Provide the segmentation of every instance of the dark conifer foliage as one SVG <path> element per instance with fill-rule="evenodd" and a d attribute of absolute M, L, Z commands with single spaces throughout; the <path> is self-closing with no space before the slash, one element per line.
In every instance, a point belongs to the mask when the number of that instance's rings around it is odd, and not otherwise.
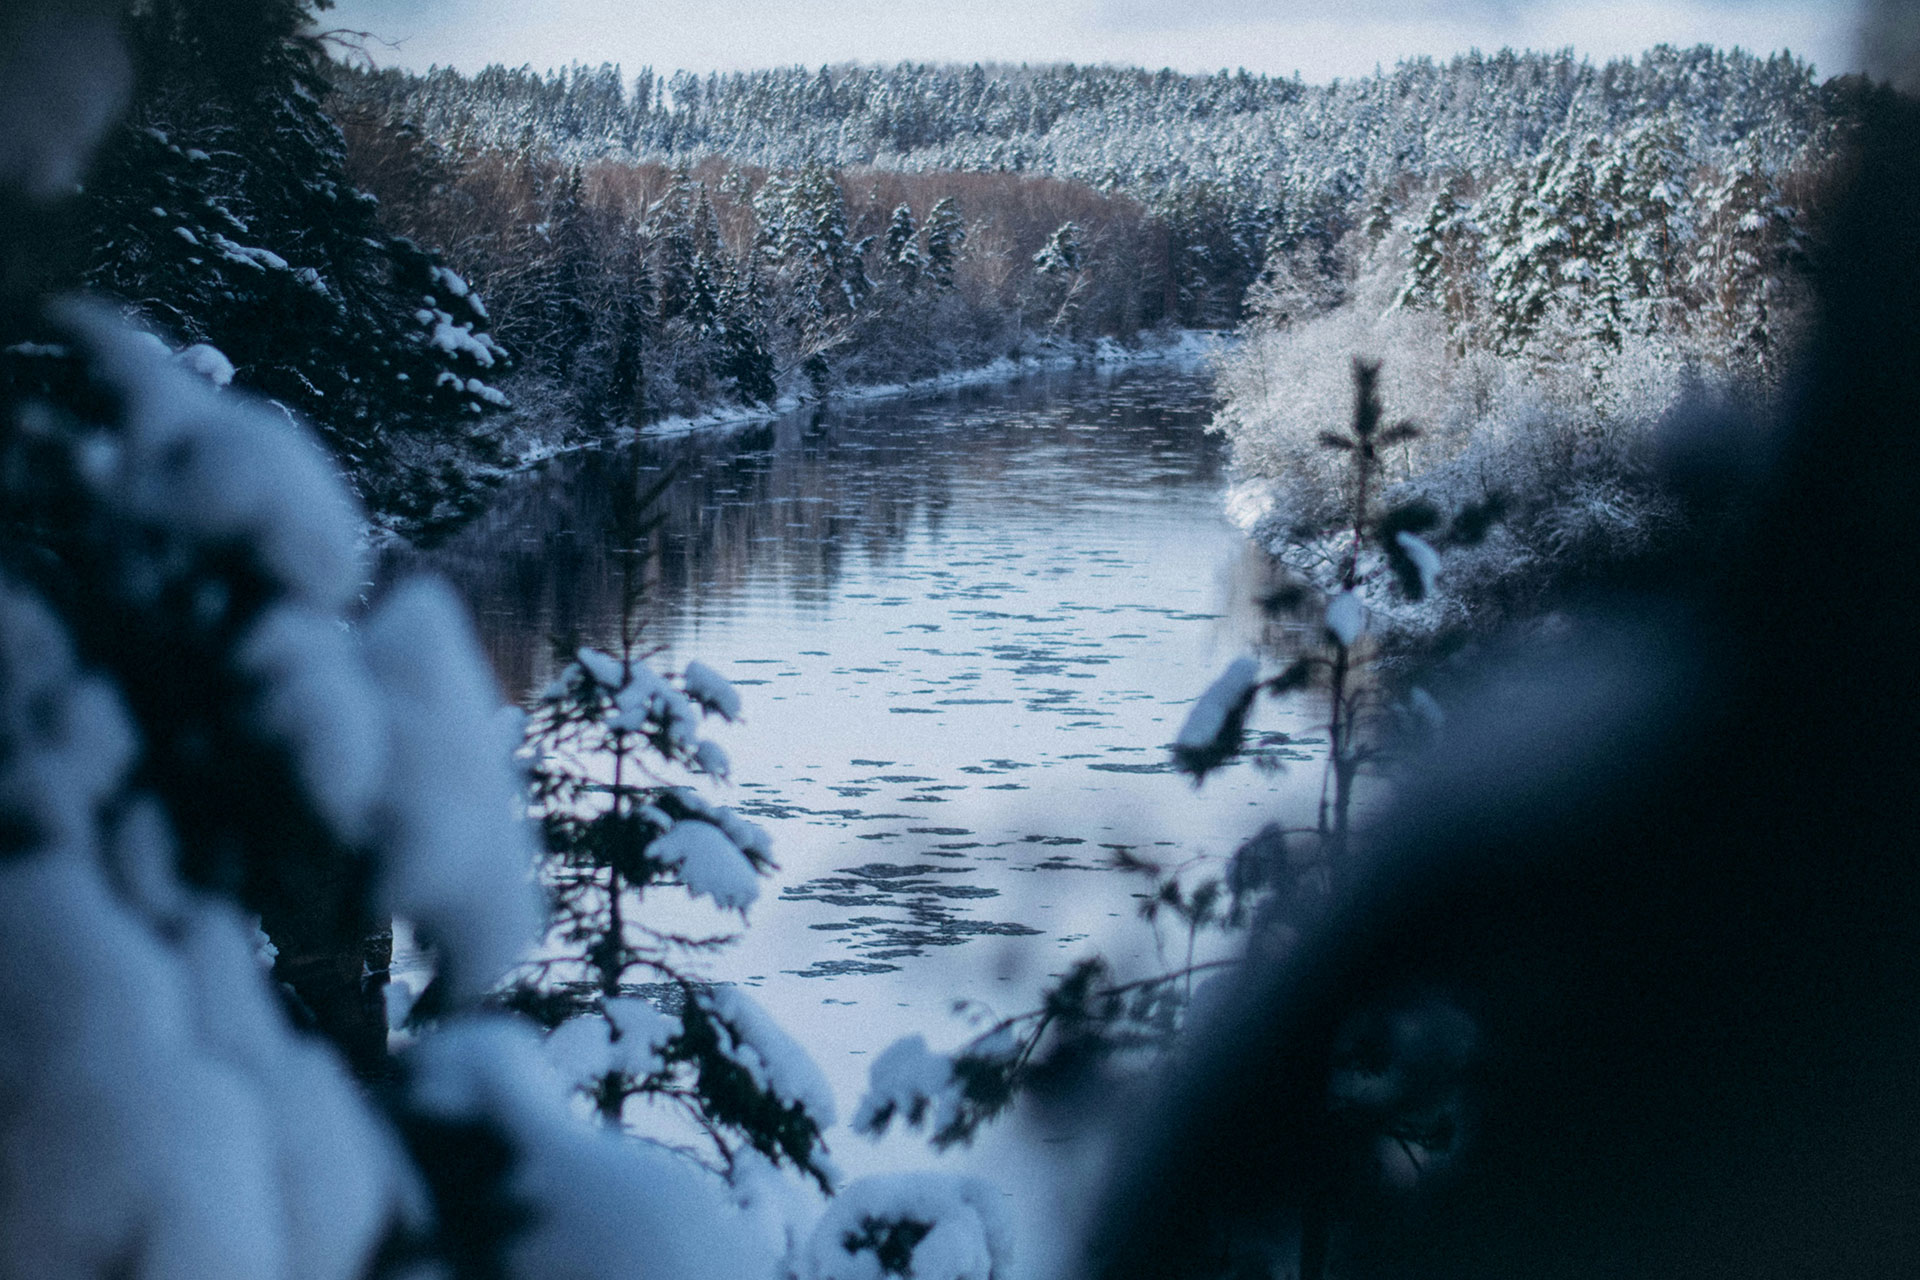
<path fill-rule="evenodd" d="M 176 345 L 207 343 L 228 357 L 236 383 L 268 396 L 319 427 L 372 507 L 418 521 L 460 500 L 460 484 L 442 473 L 449 458 L 470 464 L 494 460 L 483 416 L 507 401 L 492 383 L 513 366 L 508 351 L 492 338 L 485 305 L 433 252 L 385 229 L 375 200 L 346 180 L 342 135 L 320 104 L 328 90 L 325 51 L 304 31 L 311 15 L 305 2 L 235 3 L 230 0 L 157 0 L 132 6 L 125 24 L 136 70 L 135 108 L 102 148 L 70 223 L 81 285 L 123 301 Z"/>

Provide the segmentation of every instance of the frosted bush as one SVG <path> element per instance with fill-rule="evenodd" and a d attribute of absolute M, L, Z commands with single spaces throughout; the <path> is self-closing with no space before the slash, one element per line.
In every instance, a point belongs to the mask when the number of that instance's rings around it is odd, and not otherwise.
<path fill-rule="evenodd" d="M 19 590 L 0 585 L 0 803 L 10 835 L 0 874 L 0 1016 L 9 1030 L 0 1049 L 0 1082 L 9 1098 L 0 1125 L 0 1275 L 98 1275 L 119 1267 L 139 1277 L 354 1277 L 362 1274 L 379 1237 L 395 1219 L 419 1213 L 399 1150 L 326 1048 L 290 1030 L 255 952 L 256 929 L 229 905 L 178 883 L 168 823 L 151 800 L 126 791 L 136 743 L 127 714 L 103 682 L 78 672 L 56 619 Z M 118 821 L 106 800 L 127 794 Z"/>
<path fill-rule="evenodd" d="M 799 1280 L 879 1280 L 891 1274 L 918 1280 L 1003 1280 L 1011 1274 L 1012 1256 L 1011 1235 L 996 1191 L 982 1180 L 934 1173 L 910 1173 L 866 1177 L 843 1190 L 820 1219 L 806 1247 L 797 1272 Z"/>
<path fill-rule="evenodd" d="M 1387 508 L 1421 502 L 1444 514 L 1498 500 L 1505 518 L 1479 545 L 1438 545 L 1447 565 L 1439 590 L 1414 603 L 1394 598 L 1380 576 L 1363 572 L 1360 591 L 1384 634 L 1417 634 L 1465 620 L 1468 600 L 1486 597 L 1503 576 L 1524 579 L 1560 567 L 1608 563 L 1643 553 L 1679 526 L 1681 507 L 1657 478 L 1656 427 L 1692 401 L 1726 394 L 1727 380 L 1700 351 L 1668 335 L 1628 332 L 1606 347 L 1550 310 L 1539 341 L 1504 354 L 1483 343 L 1453 352 L 1438 312 L 1398 304 L 1405 238 L 1391 235 L 1361 258 L 1351 287 L 1337 307 L 1280 324 L 1256 319 L 1241 347 L 1220 359 L 1224 405 L 1214 424 L 1231 443 L 1235 477 L 1227 502 L 1230 516 L 1306 580 L 1330 592 L 1345 542 L 1345 457 L 1322 444 L 1321 435 L 1342 425 L 1354 357 L 1381 358 L 1379 385 L 1387 420 L 1412 420 L 1420 438 L 1383 451 L 1380 474 Z M 1402 544 L 1426 580 L 1438 564 L 1421 569 L 1421 551 Z"/>

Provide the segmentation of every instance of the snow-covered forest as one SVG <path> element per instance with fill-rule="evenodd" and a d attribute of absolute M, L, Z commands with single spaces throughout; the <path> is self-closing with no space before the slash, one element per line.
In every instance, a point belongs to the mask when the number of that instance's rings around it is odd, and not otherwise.
<path fill-rule="evenodd" d="M 1244 74 L 1203 77 L 1102 68 L 850 67 L 626 80 L 618 69 L 340 72 L 333 102 L 346 126 L 352 174 L 415 239 L 438 246 L 493 300 L 531 398 L 592 418 L 692 410 L 719 400 L 922 377 L 1065 338 L 1107 336 L 1131 343 L 1159 325 L 1231 326 L 1250 316 L 1260 351 L 1277 328 L 1370 310 L 1439 315 L 1452 357 L 1474 356 L 1480 384 L 1524 348 L 1617 382 L 1673 382 L 1698 365 L 1768 384 L 1798 320 L 1814 194 L 1854 111 L 1847 82 L 1816 83 L 1802 62 L 1698 47 L 1595 67 L 1564 54 L 1470 55 L 1324 87 Z M 1344 376 L 1344 356 L 1277 373 L 1263 355 L 1254 392 L 1237 390 L 1225 416 L 1247 476 L 1311 475 L 1259 396 L 1305 408 Z M 1387 376 L 1396 387 L 1421 363 L 1431 386 L 1403 410 L 1433 418 L 1466 413 L 1433 378 L 1428 351 L 1408 337 Z M 1658 412 L 1645 392 L 1624 415 Z"/>
<path fill-rule="evenodd" d="M 460 599 L 430 575 L 370 588 L 369 543 L 454 526 L 526 459 L 679 415 L 754 409 L 1009 361 L 1121 354 L 1192 326 L 1240 332 L 1219 370 L 1233 515 L 1281 566 L 1268 608 L 1291 650 L 1233 663 L 1186 714 L 1170 764 L 1199 780 L 1234 757 L 1259 699 L 1306 692 L 1328 705 L 1319 824 L 1260 831 L 1207 880 L 1115 855 L 1188 939 L 1185 967 L 1122 983 L 1095 957 L 949 1055 L 908 1036 L 877 1057 L 850 1129 L 923 1128 L 937 1147 L 969 1141 L 1042 1077 L 1081 1083 L 1168 1046 L 1186 1084 L 1135 1134 L 1084 1273 L 1111 1277 L 1579 1273 L 1675 1273 L 1704 1246 L 1744 1275 L 1815 1256 L 1843 1276 L 1879 1274 L 1911 1237 L 1912 871 L 1894 863 L 1906 822 L 1913 600 L 1897 526 L 1912 473 L 1914 226 L 1920 224 L 1913 99 L 1857 77 L 1820 83 L 1791 57 L 1662 48 L 1607 66 L 1533 52 L 1416 62 L 1348 83 L 1107 68 L 901 65 L 626 79 L 617 68 L 403 75 L 314 34 L 314 0 L 55 0 L 0 12 L 0 1277 L 1011 1279 L 1020 1263 L 998 1190 L 946 1172 L 843 1178 L 824 1144 L 839 1108 L 817 1064 L 746 990 L 705 977 L 726 941 L 627 908 L 672 899 L 742 924 L 776 864 L 768 831 L 713 797 L 733 769 L 712 729 L 741 717 L 742 693 L 703 661 L 664 663 L 643 636 L 644 560 L 627 560 L 617 643 L 567 645 L 552 683 L 507 708 Z M 1569 585 L 1630 581 L 1585 630 L 1559 614 L 1551 662 L 1518 675 L 1448 668 L 1449 706 L 1409 688 L 1392 735 L 1355 712 L 1380 641 L 1532 620 Z M 1352 786 L 1388 743 L 1442 746 L 1373 835 L 1349 827 Z M 1228 931 L 1259 964 L 1210 993 L 1218 1021 L 1189 1029 L 1196 934 Z M 649 531 L 672 471 L 606 498 L 628 550 Z M 1835 1185 L 1859 1190 L 1844 1213 L 1794 1212 Z M 432 981 L 389 980 L 409 941 Z"/>
<path fill-rule="evenodd" d="M 124 300 L 181 346 L 204 343 L 226 356 L 238 385 L 268 395 L 320 427 L 374 513 L 413 530 L 458 519 L 479 500 L 474 484 L 517 458 L 659 417 L 923 378 L 1004 359 L 1074 353 L 1096 338 L 1136 345 L 1169 326 L 1232 327 L 1254 308 L 1269 319 L 1336 307 L 1359 279 L 1403 267 L 1406 307 L 1438 306 L 1456 335 L 1482 332 L 1479 295 L 1498 302 L 1502 349 L 1535 340 L 1563 271 L 1625 254 L 1579 288 L 1605 293 L 1609 344 L 1645 332 L 1656 292 L 1665 322 L 1707 306 L 1702 350 L 1747 352 L 1789 326 L 1808 197 L 1854 110 L 1844 81 L 1820 85 L 1791 57 L 1663 48 L 1601 68 L 1561 55 L 1504 53 L 1411 63 L 1347 84 L 1080 68 L 855 67 L 626 81 L 617 68 L 412 75 L 367 69 L 342 47 L 284 41 L 243 74 L 206 62 L 189 35 L 154 15 L 135 31 L 132 110 L 109 134 L 63 254 L 89 286 Z M 1599 202 L 1577 244 L 1533 245 L 1556 217 L 1579 218 L 1578 199 Z"/>

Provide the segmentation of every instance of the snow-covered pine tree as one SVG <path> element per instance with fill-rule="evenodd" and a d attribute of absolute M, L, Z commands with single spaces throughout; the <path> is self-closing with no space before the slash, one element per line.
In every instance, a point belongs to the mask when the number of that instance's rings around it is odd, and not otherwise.
<path fill-rule="evenodd" d="M 781 322 L 794 346 L 796 360 L 818 390 L 824 390 L 830 378 L 829 353 L 846 342 L 851 332 L 849 320 L 864 304 L 872 287 L 863 265 L 865 246 L 850 241 L 844 195 L 831 173 L 815 163 L 789 176 L 770 178 L 755 196 L 754 207 L 760 223 L 758 249 L 785 300 Z"/>
<path fill-rule="evenodd" d="M 1687 257 L 1693 233 L 1690 179 L 1694 164 L 1686 153 L 1681 121 L 1671 109 L 1661 116 L 1632 124 L 1615 139 L 1613 165 L 1618 173 L 1619 269 L 1635 332 L 1677 331 L 1684 322 Z"/>
<path fill-rule="evenodd" d="M 1056 228 L 1032 258 L 1034 272 L 1039 279 L 1041 308 L 1049 331 L 1071 330 L 1086 283 L 1088 261 L 1084 233 L 1077 222 L 1068 220 Z"/>
<path fill-rule="evenodd" d="M 1482 232 L 1474 221 L 1474 207 L 1462 197 L 1469 180 L 1457 176 L 1446 181 L 1434 195 L 1409 241 L 1407 273 L 1394 305 L 1411 309 L 1428 309 L 1440 312 L 1447 327 L 1450 348 L 1456 356 L 1464 356 L 1470 345 L 1479 296 L 1484 286 L 1480 280 Z"/>
<path fill-rule="evenodd" d="M 721 262 L 723 279 L 717 302 L 715 344 L 716 353 L 715 374 L 729 382 L 735 395 L 744 403 L 770 404 L 778 395 L 774 359 L 764 326 L 768 309 L 757 256 L 749 254 L 744 265 L 725 261 Z"/>
<path fill-rule="evenodd" d="M 528 733 L 534 800 L 550 859 L 547 879 L 554 903 L 553 952 L 530 969 L 508 1001 L 549 1024 L 548 1052 L 567 1080 L 590 1096 L 603 1119 L 618 1126 L 638 1098 L 681 1109 L 706 1133 L 721 1171 L 733 1173 L 739 1152 L 750 1146 L 773 1161 L 788 1161 L 831 1189 L 820 1134 L 834 1123 L 832 1095 L 809 1059 L 744 992 L 703 983 L 691 964 L 727 938 L 691 938 L 649 926 L 644 911 L 649 896 L 675 887 L 743 920 L 773 862 L 765 831 L 672 777 L 725 782 L 731 769 L 721 745 L 699 735 L 704 718 L 738 719 L 740 696 L 726 680 L 697 660 L 672 681 L 655 672 L 637 620 L 655 503 L 673 477 L 648 483 L 636 472 L 614 492 L 623 572 L 621 633 L 615 654 L 580 647 L 535 706 Z M 664 1010 L 645 993 L 671 989 L 676 1007 Z"/>
<path fill-rule="evenodd" d="M 1701 322 L 1735 362 L 1746 364 L 1766 378 L 1776 373 L 1780 336 L 1775 331 L 1775 311 L 1784 288 L 1783 267 L 1802 251 L 1796 211 L 1785 203 L 1775 174 L 1757 141 L 1744 144 L 1697 198 L 1699 235 L 1688 279 L 1700 297 Z"/>

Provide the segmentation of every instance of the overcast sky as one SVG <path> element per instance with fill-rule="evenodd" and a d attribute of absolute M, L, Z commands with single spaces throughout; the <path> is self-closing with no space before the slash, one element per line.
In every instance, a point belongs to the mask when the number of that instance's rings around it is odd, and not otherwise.
<path fill-rule="evenodd" d="M 1572 48 L 1597 60 L 1638 52 L 1656 43 L 1736 45 L 1761 53 L 1790 48 L 1826 75 L 1857 68 L 1853 0 L 956 0 L 944 4 L 925 0 L 339 0 L 324 24 L 368 31 L 380 39 L 369 46 L 379 63 L 422 69 L 437 62 L 471 70 L 491 62 L 544 67 L 618 61 L 630 75 L 641 68 L 706 70 L 841 62 L 1107 62 L 1200 71 L 1234 68 L 1303 76 L 1314 82 L 1368 73 L 1406 56 L 1500 48 Z"/>

